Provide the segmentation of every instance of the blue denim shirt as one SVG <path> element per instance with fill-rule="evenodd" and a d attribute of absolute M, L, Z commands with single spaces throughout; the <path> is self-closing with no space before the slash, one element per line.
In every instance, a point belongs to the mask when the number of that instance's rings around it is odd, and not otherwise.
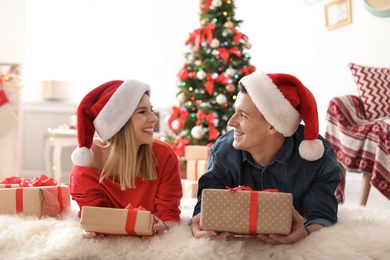
<path fill-rule="evenodd" d="M 206 172 L 201 177 L 198 182 L 197 204 L 195 206 L 193 216 L 197 215 L 201 210 L 201 199 L 202 189 L 209 188 L 225 189 L 226 186 L 231 187 L 236 187 L 240 185 L 250 186 L 254 190 L 277 189 L 281 192 L 293 193 L 293 204 L 295 208 L 305 219 L 305 227 L 314 224 L 319 224 L 325 226 L 331 226 L 337 222 L 338 203 L 334 195 L 335 190 L 340 181 L 340 169 L 333 150 L 330 144 L 321 136 L 318 137 L 323 141 L 325 150 L 324 155 L 319 159 L 315 161 L 307 161 L 301 158 L 298 151 L 299 145 L 304 138 L 303 131 L 304 126 L 300 125 L 298 129 L 294 135 L 286 138 L 283 145 L 274 158 L 269 164 L 263 167 L 254 161 L 248 152 L 237 150 L 232 146 L 233 140 L 233 130 L 219 137 L 211 148 Z"/>

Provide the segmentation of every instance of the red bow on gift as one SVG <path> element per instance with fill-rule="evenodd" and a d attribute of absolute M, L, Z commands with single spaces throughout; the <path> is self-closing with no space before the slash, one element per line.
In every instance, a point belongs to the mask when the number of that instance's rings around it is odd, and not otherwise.
<path fill-rule="evenodd" d="M 41 175 L 40 177 L 36 177 L 32 180 L 22 178 L 18 176 L 13 176 L 5 178 L 4 180 L 0 182 L 0 184 L 19 184 L 20 187 L 29 187 L 48 186 L 57 186 L 58 182 L 55 180 L 45 175 Z"/>

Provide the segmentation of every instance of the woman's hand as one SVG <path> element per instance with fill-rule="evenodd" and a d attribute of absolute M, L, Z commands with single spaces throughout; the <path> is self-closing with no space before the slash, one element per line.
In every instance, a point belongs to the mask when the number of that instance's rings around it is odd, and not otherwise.
<path fill-rule="evenodd" d="M 201 238 L 212 237 L 212 239 L 220 239 L 232 235 L 232 233 L 228 232 L 224 232 L 218 233 L 215 231 L 208 231 L 204 230 L 200 227 L 200 223 L 201 213 L 198 214 L 192 218 L 192 223 L 190 227 L 193 235 L 196 238 Z"/>
<path fill-rule="evenodd" d="M 99 233 L 95 232 L 91 232 L 83 230 L 82 235 L 83 237 L 88 239 L 91 238 L 101 238 L 105 236 L 104 234 Z"/>
<path fill-rule="evenodd" d="M 154 221 L 153 229 L 156 235 L 158 236 L 162 235 L 172 227 L 175 223 L 176 222 L 169 221 L 165 222 L 158 218 L 157 216 L 153 215 Z"/>
<path fill-rule="evenodd" d="M 292 216 L 292 226 L 291 231 L 289 235 L 284 235 L 272 234 L 266 235 L 262 234 L 258 234 L 257 237 L 259 239 L 265 243 L 274 244 L 290 244 L 295 243 L 305 238 L 305 237 L 309 235 L 304 226 L 304 219 L 293 207 Z"/>

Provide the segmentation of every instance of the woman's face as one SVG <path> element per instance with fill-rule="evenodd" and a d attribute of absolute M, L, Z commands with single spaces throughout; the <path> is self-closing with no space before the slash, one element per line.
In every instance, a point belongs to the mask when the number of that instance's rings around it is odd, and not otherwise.
<path fill-rule="evenodd" d="M 133 128 L 135 139 L 135 143 L 139 146 L 143 144 L 149 144 L 153 143 L 154 139 L 153 135 L 155 123 L 158 121 L 158 117 L 154 114 L 152 104 L 151 106 L 150 100 L 148 95 L 144 94 L 133 114 L 130 119 Z"/>

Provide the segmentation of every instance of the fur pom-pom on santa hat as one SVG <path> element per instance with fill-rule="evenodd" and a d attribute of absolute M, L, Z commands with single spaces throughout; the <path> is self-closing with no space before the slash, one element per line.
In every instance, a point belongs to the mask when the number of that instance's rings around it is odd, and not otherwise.
<path fill-rule="evenodd" d="M 324 147 L 322 141 L 318 138 L 319 128 L 317 107 L 315 99 L 312 93 L 294 76 L 287 74 L 267 74 L 260 71 L 256 71 L 240 79 L 240 83 L 244 85 L 250 97 L 258 109 L 263 115 L 266 120 L 279 132 L 287 137 L 292 136 L 303 119 L 305 124 L 304 133 L 304 138 L 299 147 L 300 156 L 304 159 L 310 161 L 315 161 L 322 157 L 324 152 Z"/>
<path fill-rule="evenodd" d="M 72 161 L 75 165 L 82 166 L 88 166 L 93 160 L 94 155 L 91 149 L 95 131 L 104 142 L 113 137 L 126 123 L 130 118 L 145 93 L 151 94 L 149 85 L 139 81 L 130 79 L 126 81 L 118 80 L 109 81 L 99 86 L 91 91 L 83 98 L 78 107 L 77 112 L 77 128 L 78 146 L 73 152 L 71 156 Z"/>

